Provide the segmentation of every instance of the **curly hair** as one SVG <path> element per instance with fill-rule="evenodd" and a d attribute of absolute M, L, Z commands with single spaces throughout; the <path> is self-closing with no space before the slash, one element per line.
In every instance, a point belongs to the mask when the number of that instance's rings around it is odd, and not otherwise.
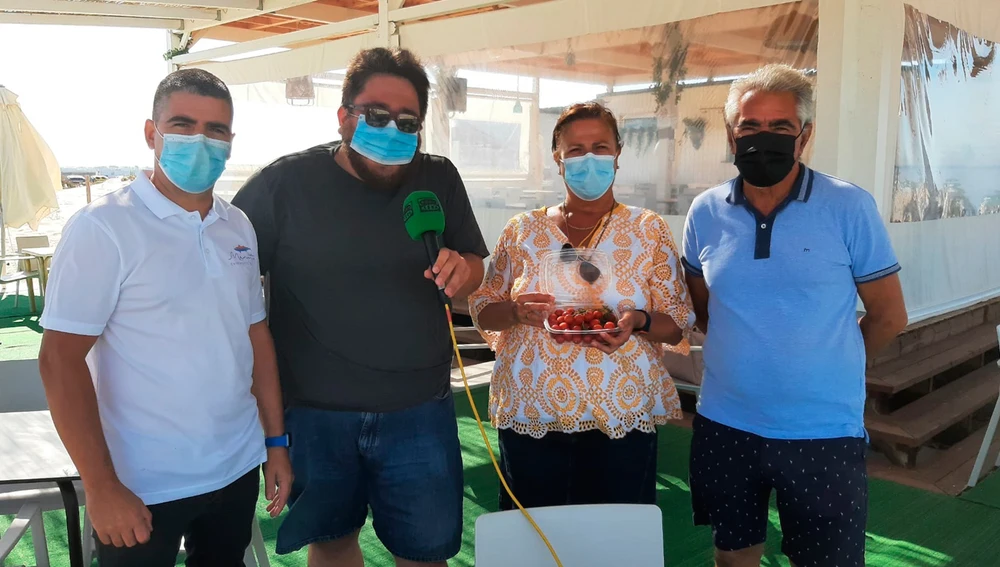
<path fill-rule="evenodd" d="M 360 51 L 352 60 L 348 66 L 342 88 L 342 105 L 347 106 L 353 104 L 355 99 L 364 89 L 371 76 L 382 74 L 395 76 L 406 80 L 412 85 L 417 93 L 421 117 L 426 116 L 429 94 L 429 81 L 426 73 L 418 58 L 410 50 L 400 49 L 374 48 Z"/>

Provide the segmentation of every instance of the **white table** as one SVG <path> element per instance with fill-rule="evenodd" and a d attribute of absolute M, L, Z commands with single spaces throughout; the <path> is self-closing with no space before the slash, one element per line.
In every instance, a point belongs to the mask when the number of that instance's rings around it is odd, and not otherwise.
<path fill-rule="evenodd" d="M 77 470 L 65 449 L 57 433 L 48 411 L 0 413 L 0 485 L 32 484 L 46 482 L 56 483 L 60 491 L 65 509 L 71 567 L 84 567 L 79 509 L 79 503 L 73 481 L 80 478 Z"/>
<path fill-rule="evenodd" d="M 41 294 L 44 298 L 48 274 L 49 264 L 55 252 L 55 247 L 48 247 L 26 248 L 19 250 L 19 254 L 24 254 L 38 259 L 39 263 L 39 275 L 41 290 Z"/>

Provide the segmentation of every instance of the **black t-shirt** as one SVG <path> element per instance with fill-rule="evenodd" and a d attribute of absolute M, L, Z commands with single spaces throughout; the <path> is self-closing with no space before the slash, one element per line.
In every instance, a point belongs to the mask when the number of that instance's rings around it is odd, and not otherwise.
<path fill-rule="evenodd" d="M 283 157 L 254 174 L 231 201 L 249 216 L 257 235 L 261 272 L 270 274 L 270 328 L 274 338 L 286 405 L 300 405 L 347 411 L 393 411 L 424 403 L 449 387 L 452 350 L 445 313 L 434 284 L 423 275 L 429 264 L 423 242 L 410 239 L 403 225 L 403 200 L 414 190 L 429 190 L 439 197 L 447 219 L 442 241 L 447 248 L 484 257 L 489 254 L 457 169 L 446 158 L 418 153 L 407 181 L 395 192 L 370 188 L 341 168 L 332 156 L 341 143 L 335 142 Z"/>

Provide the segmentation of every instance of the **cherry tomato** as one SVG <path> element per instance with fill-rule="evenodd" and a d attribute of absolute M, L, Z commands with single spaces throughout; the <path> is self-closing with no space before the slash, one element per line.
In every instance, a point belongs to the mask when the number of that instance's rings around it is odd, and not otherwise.
<path fill-rule="evenodd" d="M 572 328 L 573 331 L 582 331 L 583 329 L 584 328 L 580 325 L 574 325 Z"/>
<path fill-rule="evenodd" d="M 582 315 L 578 315 L 574 317 L 574 324 L 577 325 L 582 325 L 585 321 L 584 317 Z"/>
<path fill-rule="evenodd" d="M 569 328 L 568 324 L 566 322 L 562 322 L 557 325 L 557 329 L 565 331 Z"/>
<path fill-rule="evenodd" d="M 572 339 L 572 341 L 576 344 L 581 344 L 584 338 L 580 335 L 575 335 Z"/>
<path fill-rule="evenodd" d="M 564 310 L 560 309 L 555 309 L 557 310 L 553 311 L 553 315 L 557 316 L 558 317 L 563 315 L 564 314 Z"/>
<path fill-rule="evenodd" d="M 563 335 L 559 334 L 558 335 L 554 335 L 554 337 L 555 341 L 559 344 L 563 344 L 567 338 Z"/>
<path fill-rule="evenodd" d="M 593 321 L 591 325 L 591 330 L 601 330 L 604 328 L 601 322 L 599 321 Z"/>
<path fill-rule="evenodd" d="M 591 344 L 593 340 L 593 336 L 591 335 L 584 335 L 583 338 L 583 343 L 586 344 Z"/>
<path fill-rule="evenodd" d="M 615 329 L 617 326 L 616 324 L 610 321 L 609 321 L 604 324 L 604 329 L 611 330 Z"/>

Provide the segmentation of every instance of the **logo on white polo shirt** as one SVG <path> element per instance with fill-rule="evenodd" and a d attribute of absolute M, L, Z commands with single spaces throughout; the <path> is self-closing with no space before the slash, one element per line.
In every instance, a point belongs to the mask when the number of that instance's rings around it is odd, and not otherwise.
<path fill-rule="evenodd" d="M 249 265 L 256 261 L 256 258 L 249 247 L 242 245 L 237 245 L 230 253 L 229 259 L 232 266 L 239 265 Z"/>

